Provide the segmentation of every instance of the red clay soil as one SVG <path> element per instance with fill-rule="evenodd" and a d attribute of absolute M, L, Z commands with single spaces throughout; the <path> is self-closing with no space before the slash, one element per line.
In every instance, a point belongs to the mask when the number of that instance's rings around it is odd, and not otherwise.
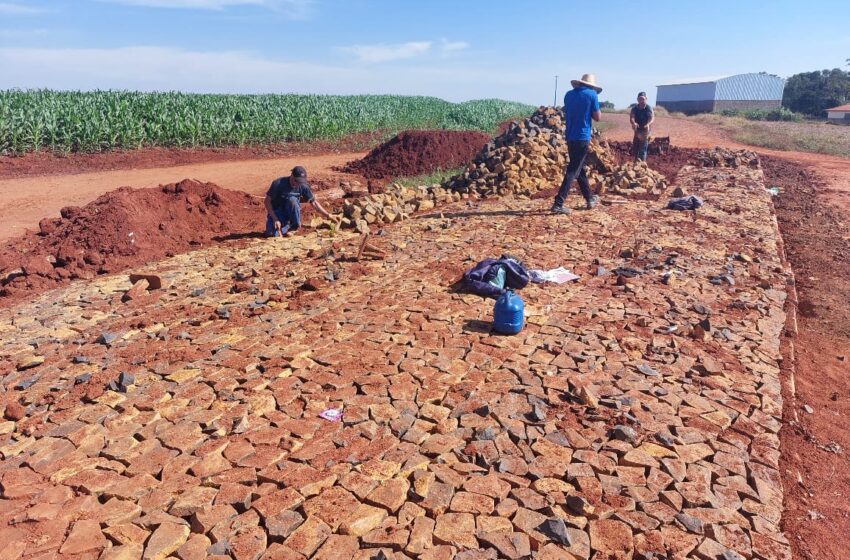
<path fill-rule="evenodd" d="M 248 194 L 220 188 L 214 184 L 185 180 L 158 188 L 140 189 L 124 187 L 103 195 L 84 207 L 67 207 L 62 209 L 62 218 L 41 220 L 40 230 L 9 241 L 0 251 L 0 307 L 63 284 L 73 279 L 91 279 L 97 275 L 111 273 L 209 244 L 220 238 L 259 231 L 264 213 L 261 200 Z"/>
<path fill-rule="evenodd" d="M 821 194 L 828 188 L 821 176 L 797 163 L 774 157 L 761 156 L 768 186 L 781 188 L 775 204 L 787 256 L 795 272 L 798 299 L 798 335 L 784 339 L 784 426 L 781 432 L 781 471 L 785 493 L 785 508 L 782 525 L 797 560 L 821 560 L 846 558 L 850 543 L 850 507 L 850 469 L 848 462 L 850 443 L 850 316 L 850 230 L 841 212 Z"/>
<path fill-rule="evenodd" d="M 437 170 L 453 169 L 467 164 L 491 138 L 487 134 L 471 131 L 404 131 L 374 149 L 363 159 L 349 163 L 343 168 L 344 172 L 359 174 L 369 179 L 391 179 L 397 177 L 407 177 L 431 173 Z"/>
<path fill-rule="evenodd" d="M 134 150 L 117 150 L 99 153 L 83 153 L 55 154 L 45 151 L 12 156 L 0 154 L 0 179 L 46 175 L 73 174 L 130 169 L 145 169 L 202 163 L 278 158 L 295 155 L 315 155 L 364 150 L 377 144 L 386 134 L 385 130 L 366 133 L 354 134 L 340 139 L 305 142 L 298 142 L 241 147 L 199 148 L 169 148 L 153 147 Z"/>

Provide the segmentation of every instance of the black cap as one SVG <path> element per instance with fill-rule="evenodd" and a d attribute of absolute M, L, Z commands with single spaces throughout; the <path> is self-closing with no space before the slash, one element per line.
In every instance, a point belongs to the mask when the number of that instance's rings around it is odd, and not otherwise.
<path fill-rule="evenodd" d="M 646 92 L 641 91 L 641 92 L 638 93 L 638 97 L 647 97 Z"/>
<path fill-rule="evenodd" d="M 291 176 L 297 184 L 303 185 L 307 185 L 307 176 L 306 169 L 301 166 L 295 166 L 291 172 Z"/>

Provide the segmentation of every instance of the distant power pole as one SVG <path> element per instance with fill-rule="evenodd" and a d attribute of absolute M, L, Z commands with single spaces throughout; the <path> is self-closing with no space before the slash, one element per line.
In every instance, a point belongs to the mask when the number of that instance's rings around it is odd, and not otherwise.
<path fill-rule="evenodd" d="M 555 86 L 554 101 L 553 106 L 557 106 L 558 94 L 558 75 L 555 75 Z"/>

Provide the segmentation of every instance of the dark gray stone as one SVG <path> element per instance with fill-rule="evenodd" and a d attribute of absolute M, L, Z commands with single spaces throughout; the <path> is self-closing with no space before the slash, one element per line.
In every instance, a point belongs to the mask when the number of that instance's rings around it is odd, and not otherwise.
<path fill-rule="evenodd" d="M 490 405 L 484 405 L 472 411 L 476 414 L 482 417 L 485 417 L 489 415 L 491 410 L 489 406 Z"/>
<path fill-rule="evenodd" d="M 97 339 L 96 342 L 104 345 L 109 347 L 113 343 L 118 339 L 118 334 L 116 333 L 103 331 Z"/>
<path fill-rule="evenodd" d="M 545 439 L 552 443 L 564 447 L 571 447 L 569 441 L 565 435 L 561 432 L 553 432 L 546 435 Z"/>
<path fill-rule="evenodd" d="M 17 390 L 23 390 L 27 389 L 36 383 L 38 379 L 37 375 L 36 377 L 32 377 L 21 381 L 14 387 Z"/>
<path fill-rule="evenodd" d="M 666 432 L 659 432 L 655 434 L 655 438 L 659 443 L 665 447 L 672 448 L 674 447 L 675 443 L 674 439 L 672 435 Z"/>
<path fill-rule="evenodd" d="M 659 377 L 660 375 L 658 372 L 647 364 L 641 364 L 638 368 L 639 371 L 645 375 L 652 377 Z"/>
<path fill-rule="evenodd" d="M 528 415 L 531 420 L 538 422 L 544 421 L 546 417 L 546 413 L 544 407 L 539 404 L 540 403 L 535 403 L 532 410 Z"/>
<path fill-rule="evenodd" d="M 476 440 L 493 441 L 497 435 L 496 430 L 492 427 L 485 427 L 487 428 L 480 429 L 476 431 Z"/>
<path fill-rule="evenodd" d="M 634 429 L 629 426 L 623 425 L 617 425 L 611 430 L 610 435 L 611 438 L 623 441 L 630 443 L 635 443 L 637 436 L 637 434 Z"/>
<path fill-rule="evenodd" d="M 702 535 L 704 530 L 702 521 L 697 518 L 681 512 L 674 516 L 677 521 L 689 532 Z"/>
<path fill-rule="evenodd" d="M 567 532 L 565 522 L 559 518 L 549 518 L 536 528 L 537 530 L 551 539 L 555 542 L 567 546 L 571 546 L 571 541 Z"/>
<path fill-rule="evenodd" d="M 207 551 L 210 556 L 228 555 L 230 551 L 229 544 L 228 540 L 221 540 L 210 546 Z"/>
<path fill-rule="evenodd" d="M 121 372 L 118 377 L 107 385 L 107 389 L 117 392 L 125 393 L 129 386 L 133 384 L 135 380 L 133 375 L 125 372 Z"/>

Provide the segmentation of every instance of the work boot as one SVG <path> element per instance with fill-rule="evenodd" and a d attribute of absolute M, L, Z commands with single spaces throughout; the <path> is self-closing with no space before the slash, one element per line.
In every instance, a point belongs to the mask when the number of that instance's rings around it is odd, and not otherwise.
<path fill-rule="evenodd" d="M 593 209 L 595 207 L 599 204 L 599 197 L 595 195 L 586 201 L 586 209 L 589 210 Z"/>
<path fill-rule="evenodd" d="M 553 205 L 551 209 L 551 213 L 557 214 L 568 215 L 572 213 L 572 209 L 566 208 L 560 205 Z"/>

